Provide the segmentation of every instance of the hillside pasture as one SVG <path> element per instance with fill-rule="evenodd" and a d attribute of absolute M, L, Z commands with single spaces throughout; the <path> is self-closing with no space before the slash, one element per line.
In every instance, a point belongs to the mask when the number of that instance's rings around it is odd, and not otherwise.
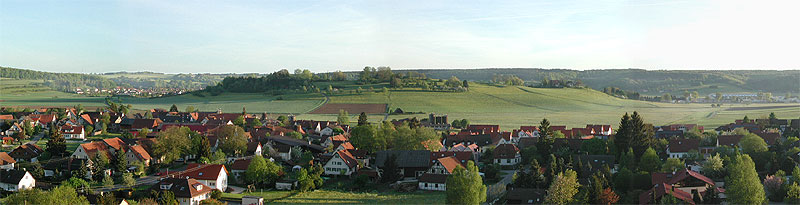
<path fill-rule="evenodd" d="M 367 114 L 378 114 L 387 112 L 387 104 L 352 104 L 332 103 L 328 103 L 308 113 L 313 114 L 338 114 L 341 109 L 349 113 L 353 113 L 357 114 L 363 112 Z"/>

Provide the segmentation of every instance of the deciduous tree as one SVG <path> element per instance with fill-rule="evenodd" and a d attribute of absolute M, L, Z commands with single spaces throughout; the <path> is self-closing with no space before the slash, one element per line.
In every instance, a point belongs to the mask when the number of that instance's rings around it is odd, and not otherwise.
<path fill-rule="evenodd" d="M 483 183 L 477 167 L 472 161 L 469 161 L 466 169 L 458 166 L 453 172 L 453 174 L 448 176 L 446 182 L 446 203 L 451 204 L 479 204 L 486 201 L 486 193 L 487 188 Z"/>
<path fill-rule="evenodd" d="M 545 203 L 550 204 L 569 204 L 574 200 L 573 196 L 578 193 L 580 185 L 577 180 L 577 175 L 575 171 L 570 170 L 566 170 L 565 172 L 559 173 L 554 181 L 551 185 L 547 192 L 548 194 L 545 198 Z"/>
<path fill-rule="evenodd" d="M 755 165 L 749 155 L 736 155 L 728 168 L 729 175 L 726 178 L 726 194 L 728 197 L 728 201 L 733 204 L 760 204 L 765 202 L 765 192 L 763 187 L 756 172 Z"/>

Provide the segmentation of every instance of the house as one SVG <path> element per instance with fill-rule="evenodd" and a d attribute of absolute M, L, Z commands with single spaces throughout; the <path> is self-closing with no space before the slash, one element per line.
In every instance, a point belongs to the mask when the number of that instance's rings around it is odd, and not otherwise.
<path fill-rule="evenodd" d="M 74 158 L 70 157 L 63 160 L 51 160 L 41 165 L 44 171 L 44 176 L 48 177 L 53 176 L 69 176 L 72 171 L 79 170 L 81 169 L 81 166 L 86 166 L 87 170 L 89 170 L 84 178 L 89 179 L 91 176 L 91 167 L 93 166 L 93 162 L 88 159 L 82 159 Z M 106 174 L 110 174 L 109 170 Z"/>
<path fill-rule="evenodd" d="M 19 190 L 31 189 L 35 187 L 36 180 L 33 177 L 28 171 L 24 170 L 0 170 L 0 188 L 5 191 L 11 192 L 15 192 Z"/>
<path fill-rule="evenodd" d="M 685 158 L 688 154 L 690 150 L 694 150 L 699 152 L 700 139 L 670 139 L 666 152 L 670 158 Z"/>
<path fill-rule="evenodd" d="M 506 204 L 542 204 L 546 195 L 546 190 L 542 189 L 520 188 L 514 188 L 507 191 L 505 198 L 506 200 Z"/>
<path fill-rule="evenodd" d="M 468 130 L 483 130 L 486 132 L 500 132 L 499 125 L 467 125 L 469 126 L 465 129 Z"/>
<path fill-rule="evenodd" d="M 230 169 L 231 174 L 237 182 L 243 182 L 244 173 L 245 173 L 251 162 L 251 159 L 237 159 L 231 164 Z"/>
<path fill-rule="evenodd" d="M 21 125 L 17 122 L 14 122 L 7 130 L 3 131 L 3 135 L 8 136 L 12 136 L 17 133 L 21 131 L 23 129 Z"/>
<path fill-rule="evenodd" d="M 341 134 L 339 135 L 337 135 L 329 137 L 322 143 L 320 144 L 324 147 L 335 146 L 342 143 L 350 141 L 348 140 L 350 139 L 346 136 Z"/>
<path fill-rule="evenodd" d="M 188 178 L 166 178 L 151 187 L 151 191 L 162 192 L 167 191 L 171 191 L 174 195 L 179 204 L 184 205 L 195 205 L 200 204 L 200 201 L 210 198 L 210 195 L 213 189 L 194 179 Z"/>
<path fill-rule="evenodd" d="M 685 169 L 677 172 L 667 173 L 651 173 L 651 181 L 654 187 L 650 190 L 640 195 L 640 203 L 643 204 L 650 202 L 650 199 L 658 199 L 665 194 L 664 191 L 670 192 L 677 198 L 688 202 L 689 203 L 694 204 L 694 199 L 698 199 L 702 202 L 704 197 L 708 194 L 710 188 L 715 186 L 715 182 L 699 173 L 688 169 Z M 712 194 L 717 194 L 717 190 L 711 190 Z M 643 200 L 641 199 L 647 198 L 647 200 Z"/>
<path fill-rule="evenodd" d="M 260 142 L 256 141 L 252 142 L 249 142 L 247 145 L 247 149 L 246 153 L 258 156 L 258 155 L 262 155 L 262 146 Z"/>
<path fill-rule="evenodd" d="M 9 170 L 14 168 L 14 164 L 17 162 L 12 157 L 5 152 L 0 152 L 0 170 Z"/>
<path fill-rule="evenodd" d="M 61 126 L 60 130 L 63 135 L 65 139 L 78 139 L 82 140 L 85 139 L 84 127 L 82 126 L 77 126 L 63 125 L 65 126 Z"/>
<path fill-rule="evenodd" d="M 135 146 L 130 146 L 128 147 L 128 151 L 125 153 L 126 157 L 129 162 L 142 162 L 145 166 L 149 165 L 152 158 L 150 154 L 146 151 L 142 145 L 133 145 Z"/>
<path fill-rule="evenodd" d="M 658 204 L 660 199 L 664 196 L 668 194 L 686 203 L 686 204 L 690 204 L 694 205 L 695 203 L 693 199 L 692 195 L 684 191 L 678 189 L 674 189 L 672 185 L 661 183 L 663 184 L 657 184 L 651 189 L 639 195 L 639 204 Z"/>
<path fill-rule="evenodd" d="M 106 155 L 107 159 L 112 159 L 113 155 L 109 151 L 108 145 L 102 141 L 95 141 L 93 142 L 80 144 L 72 154 L 71 156 L 74 158 L 83 159 L 94 159 L 98 153 Z"/>
<path fill-rule="evenodd" d="M 382 171 L 390 157 L 395 157 L 395 163 L 400 171 L 400 174 L 405 177 L 413 177 L 415 178 L 421 176 L 430 166 L 430 160 L 431 152 L 427 150 L 384 150 L 376 153 L 376 157 L 375 164 L 378 169 Z"/>
<path fill-rule="evenodd" d="M 0 144 L 5 145 L 10 145 L 14 143 L 14 138 L 12 137 L 3 136 L 1 139 L 2 139 L 2 143 L 1 141 Z"/>
<path fill-rule="evenodd" d="M 182 173 L 177 175 L 182 178 L 188 177 L 196 180 L 200 182 L 213 189 L 217 189 L 223 192 L 228 188 L 228 171 L 226 170 L 224 165 L 214 164 L 201 164 L 193 163 L 188 165 L 187 169 Z"/>
<path fill-rule="evenodd" d="M 17 161 L 22 162 L 34 162 L 38 161 L 37 157 L 45 151 L 37 145 L 35 144 L 24 144 L 19 146 L 10 152 L 9 155 Z"/>
<path fill-rule="evenodd" d="M 434 129 L 435 130 L 449 130 L 451 127 L 450 122 L 448 122 L 448 116 L 446 115 L 437 115 L 434 113 L 430 113 L 429 116 L 428 121 L 421 123 L 423 127 L 430 127 Z"/>
<path fill-rule="evenodd" d="M 521 157 L 519 149 L 513 144 L 501 144 L 496 147 L 492 153 L 494 158 L 494 163 L 502 166 L 513 165 L 519 164 L 521 161 Z"/>
<path fill-rule="evenodd" d="M 464 166 L 454 157 L 445 157 L 437 159 L 433 165 L 421 176 L 418 182 L 418 188 L 424 190 L 446 191 L 446 180 L 448 175 L 452 174 L 455 169 L 459 167 L 464 168 Z"/>
<path fill-rule="evenodd" d="M 341 150 L 333 154 L 331 159 L 327 161 L 323 167 L 325 175 L 346 175 L 348 176 L 357 171 L 359 167 L 358 161 L 352 155 L 349 151 L 345 150 Z"/>

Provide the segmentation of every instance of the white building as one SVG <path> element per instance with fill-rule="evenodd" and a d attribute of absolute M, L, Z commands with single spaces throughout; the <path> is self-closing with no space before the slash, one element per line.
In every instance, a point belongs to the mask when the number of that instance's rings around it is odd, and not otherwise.
<path fill-rule="evenodd" d="M 200 204 L 200 201 L 210 198 L 210 195 L 213 189 L 194 179 L 180 178 L 167 178 L 162 180 L 151 188 L 151 190 L 162 192 L 165 191 L 171 191 L 174 195 L 179 204 L 184 205 L 195 205 Z"/>
<path fill-rule="evenodd" d="M 223 192 L 227 189 L 228 185 L 228 173 L 224 165 L 214 164 L 198 164 L 192 163 L 187 168 L 188 172 L 183 173 L 178 176 L 183 177 L 188 177 L 196 180 L 200 182 L 213 189 L 217 189 Z"/>
<path fill-rule="evenodd" d="M 65 139 L 77 139 L 84 140 L 85 138 L 85 134 L 84 127 L 82 126 L 73 126 L 65 125 L 60 128 L 60 130 L 63 135 Z"/>
<path fill-rule="evenodd" d="M 28 172 L 24 170 L 0 170 L 0 188 L 6 191 L 13 192 L 20 190 L 31 189 L 35 187 L 35 180 L 32 175 Z"/>
<path fill-rule="evenodd" d="M 348 175 L 348 176 L 357 171 L 358 167 L 358 161 L 346 150 L 342 150 L 334 153 L 331 159 L 327 161 L 323 167 L 325 175 Z"/>
<path fill-rule="evenodd" d="M 434 164 L 419 178 L 418 187 L 420 189 L 425 190 L 446 191 L 446 180 L 448 175 L 452 174 L 454 170 L 458 167 L 464 167 L 455 157 L 445 157 L 435 160 Z"/>

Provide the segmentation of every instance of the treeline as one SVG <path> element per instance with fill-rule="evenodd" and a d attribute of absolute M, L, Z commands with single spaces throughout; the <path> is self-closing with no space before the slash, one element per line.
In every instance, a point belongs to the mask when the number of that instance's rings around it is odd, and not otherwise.
<path fill-rule="evenodd" d="M 617 87 L 605 87 L 604 89 L 603 87 L 603 92 L 609 95 L 615 96 L 617 97 L 630 99 L 639 100 L 641 99 L 641 95 L 638 92 L 628 91 L 623 90 Z"/>
<path fill-rule="evenodd" d="M 301 71 L 294 74 L 289 73 L 287 69 L 282 69 L 282 70 L 260 77 L 253 75 L 254 76 L 238 77 L 226 77 L 216 85 L 212 86 L 208 86 L 202 91 L 195 91 L 194 94 L 202 96 L 207 93 L 211 95 L 218 95 L 223 92 L 248 93 L 267 92 L 281 90 L 300 90 L 302 89 L 307 91 L 314 76 L 310 71 L 306 72 Z"/>
<path fill-rule="evenodd" d="M 59 73 L 45 72 L 23 69 L 4 67 L 0 67 L 0 77 L 7 78 L 41 80 L 45 80 L 44 85 L 60 91 L 68 92 L 80 87 L 88 87 L 102 89 L 109 89 L 117 86 L 116 83 L 106 78 L 94 75 L 74 73 Z"/>

